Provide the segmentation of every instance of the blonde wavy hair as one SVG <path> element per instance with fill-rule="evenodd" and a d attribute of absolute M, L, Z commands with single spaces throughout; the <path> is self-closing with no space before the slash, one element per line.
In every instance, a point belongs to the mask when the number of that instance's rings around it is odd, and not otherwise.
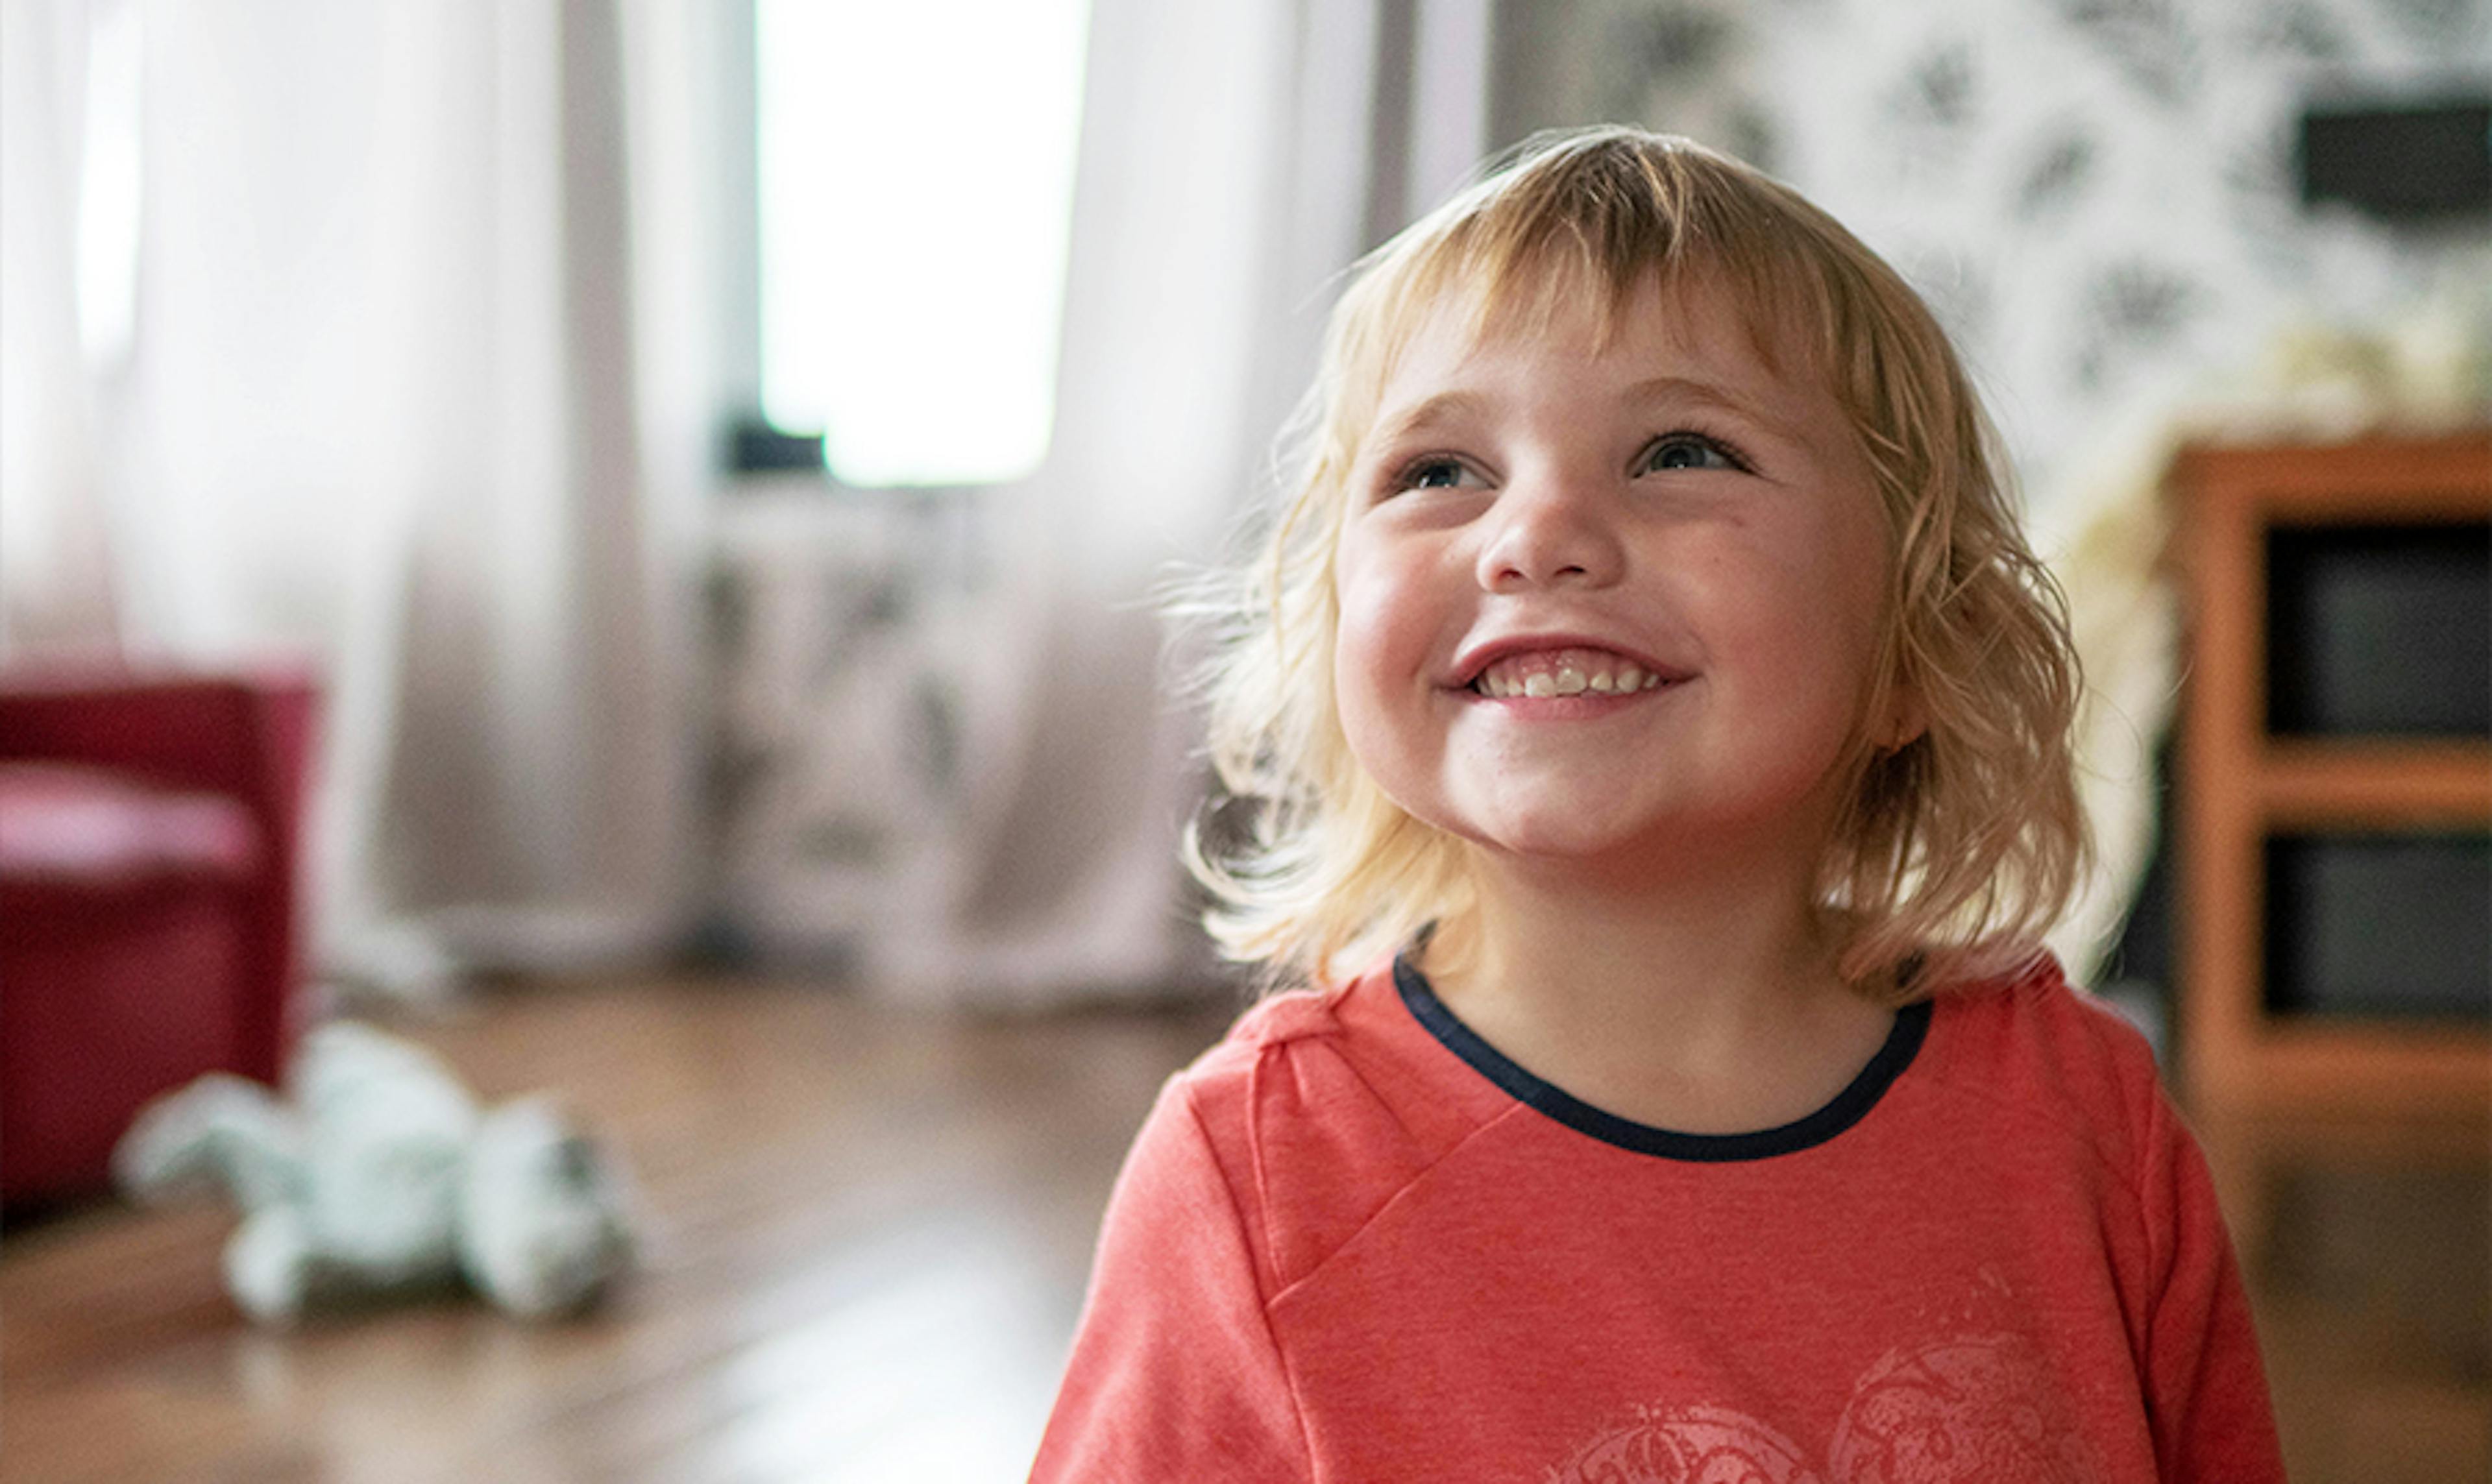
<path fill-rule="evenodd" d="M 1824 376 L 1862 443 L 1886 515 L 1892 559 L 1877 695 L 1907 686 L 1924 731 L 1891 752 L 1860 739 L 1846 761 L 1849 787 L 1820 876 L 1820 900 L 1836 934 L 1838 972 L 1860 993 L 1895 1004 L 2028 962 L 2068 900 L 2088 849 L 2069 751 L 2078 682 L 2062 593 L 2020 535 L 1998 440 L 1945 335 L 1905 281 L 1835 221 L 1777 181 L 1684 139 L 1608 127 L 1533 138 L 1511 161 L 1362 260 L 1331 315 L 1318 376 L 1292 425 L 1299 452 L 1253 557 L 1198 591 L 1190 609 L 1214 621 L 1213 656 L 1205 672 L 1211 757 L 1226 793 L 1187 836 L 1187 861 L 1214 899 L 1204 923 L 1228 956 L 1265 965 L 1272 982 L 1332 982 L 1466 909 L 1470 890 L 1460 841 L 1413 818 L 1385 797 L 1350 754 L 1333 700 L 1334 556 L 1353 463 L 1401 350 L 1433 312 L 1456 305 L 1476 336 L 1531 334 L 1564 308 L 1590 305 L 1613 334 L 1640 287 L 1699 278 L 1743 308 L 1760 354 Z"/>

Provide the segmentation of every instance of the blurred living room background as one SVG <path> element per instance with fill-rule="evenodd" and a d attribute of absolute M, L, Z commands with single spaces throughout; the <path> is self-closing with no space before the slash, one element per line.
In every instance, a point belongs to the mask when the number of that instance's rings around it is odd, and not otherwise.
<path fill-rule="evenodd" d="M 2482 1480 L 2492 1469 L 2492 10 L 2481 0 L 0 0 L 0 1478 L 975 1479 L 1024 1472 L 1068 1344 L 1108 1184 L 1158 1082 L 1216 1037 L 1248 990 L 1203 944 L 1176 845 L 1206 786 L 1167 585 L 1223 552 L 1262 492 L 1342 269 L 1535 130 L 1619 121 L 1685 134 L 1794 182 L 1900 267 L 1954 334 L 2010 448 L 2037 541 L 2067 587 L 2090 685 L 2083 756 L 2100 859 L 2058 954 L 2148 1032 L 2211 1153 L 2251 1283 L 2297 1479 Z M 639 1269 L 589 1315 L 535 1327 L 445 1300 L 254 1328 L 221 1290 L 222 1211 L 138 1208 L 110 1192 L 104 1158 L 141 1103 L 214 1069 L 276 1080 L 306 1027 L 351 1015 L 430 1047 L 491 1100 L 551 1089 L 633 1175 Z"/>

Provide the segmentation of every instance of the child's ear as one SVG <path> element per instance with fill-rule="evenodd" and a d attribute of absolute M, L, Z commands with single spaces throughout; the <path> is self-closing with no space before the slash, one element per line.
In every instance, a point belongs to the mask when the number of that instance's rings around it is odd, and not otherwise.
<path fill-rule="evenodd" d="M 1898 753 L 1927 731 L 1927 717 L 1917 688 L 1899 680 L 1888 688 L 1872 734 L 1872 740 L 1881 753 Z"/>

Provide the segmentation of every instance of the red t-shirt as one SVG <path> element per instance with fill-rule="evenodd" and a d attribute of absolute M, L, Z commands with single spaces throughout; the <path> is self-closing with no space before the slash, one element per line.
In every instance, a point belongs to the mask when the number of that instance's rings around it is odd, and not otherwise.
<path fill-rule="evenodd" d="M 1606 1481 L 1820 1481 L 1824 1484 L 2283 1479 L 2268 1394 L 2239 1275 L 2200 1151 L 2166 1101 L 2143 1038 L 2043 967 L 1905 1010 L 1872 1064 L 1824 1109 L 1782 1129 L 1726 1137 L 1678 1134 L 1603 1114 L 1511 1063 L 1455 1020 L 1412 968 L 1380 969 L 1338 991 L 1269 998 L 1165 1089 L 1130 1154 L 1108 1212 L 1086 1311 L 1032 1477 L 1041 1480 Z"/>

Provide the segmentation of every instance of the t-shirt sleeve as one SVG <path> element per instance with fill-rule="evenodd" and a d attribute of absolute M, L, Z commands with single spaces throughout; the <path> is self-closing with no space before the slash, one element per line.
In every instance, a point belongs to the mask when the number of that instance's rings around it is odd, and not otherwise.
<path fill-rule="evenodd" d="M 2160 1477 L 2166 1484 L 2215 1481 L 2266 1484 L 2285 1478 L 2266 1378 L 2243 1285 L 2204 1154 L 2160 1091 L 2152 1095 L 2141 1196 L 2159 1272 L 2149 1327 L 2146 1377 Z"/>
<path fill-rule="evenodd" d="M 1032 1481 L 1286 1480 L 1311 1478 L 1302 1425 L 1265 1312 L 1257 1264 L 1237 1202 L 1180 1078 L 1165 1088 L 1127 1159 L 1106 1215 L 1088 1298 L 1063 1382 L 1035 1463 Z"/>

